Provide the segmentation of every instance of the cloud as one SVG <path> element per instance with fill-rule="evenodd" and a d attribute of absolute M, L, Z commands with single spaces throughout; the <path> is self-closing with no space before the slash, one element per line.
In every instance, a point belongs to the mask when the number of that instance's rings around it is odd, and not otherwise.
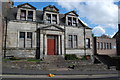
<path fill-rule="evenodd" d="M 90 2 L 88 1 L 96 1 L 96 0 L 12 0 L 15 2 L 75 2 L 86 1 Z M 0 0 L 2 2 L 8 2 L 10 0 Z M 106 1 L 110 1 L 108 0 L 103 0 Z M 116 1 L 120 1 L 118 0 L 113 0 Z M 97 1 L 101 1 L 102 0 L 98 0 Z"/>
<path fill-rule="evenodd" d="M 93 23 L 96 24 L 103 25 L 103 23 L 106 28 L 108 26 L 110 28 L 115 28 L 117 27 L 113 25 L 118 24 L 118 6 L 114 4 L 114 1 L 116 0 L 108 0 L 110 1 L 106 0 L 99 0 L 89 1 L 81 0 L 78 2 L 66 2 L 62 1 L 62 2 L 58 0 L 58 5 L 59 5 L 63 8 L 64 8 L 69 11 L 74 9 L 77 10 L 78 13 L 80 17 L 85 17 Z M 69 0 L 65 0 L 67 1 Z"/>
<path fill-rule="evenodd" d="M 104 34 L 105 34 L 105 30 L 100 26 L 97 26 L 93 28 L 93 32 L 95 36 L 100 36 Z"/>

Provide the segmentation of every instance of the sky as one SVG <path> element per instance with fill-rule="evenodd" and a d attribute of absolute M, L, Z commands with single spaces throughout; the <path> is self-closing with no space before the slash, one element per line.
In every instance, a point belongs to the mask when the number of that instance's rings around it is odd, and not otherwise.
<path fill-rule="evenodd" d="M 49 1 L 43 2 L 45 1 L 40 1 L 34 2 L 35 0 L 31 2 L 29 0 L 28 4 L 29 3 L 35 7 L 39 10 L 43 10 L 43 7 L 45 7 L 49 5 L 53 5 L 57 7 L 58 8 L 60 13 L 64 13 L 63 14 L 73 10 L 75 10 L 79 16 L 79 19 L 86 25 L 91 28 L 92 28 L 92 32 L 93 32 L 95 36 L 101 36 L 103 34 L 109 35 L 111 38 L 118 30 L 118 1 L 114 0 L 96 0 L 92 1 L 82 0 L 70 0 L 72 1 L 64 0 L 65 1 L 60 0 L 48 2 Z M 16 6 L 27 2 L 23 1 L 19 2 L 15 2 L 14 5 L 15 6 Z"/>

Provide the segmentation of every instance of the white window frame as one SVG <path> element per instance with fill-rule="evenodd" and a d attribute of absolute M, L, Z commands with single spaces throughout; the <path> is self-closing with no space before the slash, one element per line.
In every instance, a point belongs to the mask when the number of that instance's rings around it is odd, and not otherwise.
<path fill-rule="evenodd" d="M 34 38 L 33 34 L 35 34 L 31 31 L 19 31 L 18 34 L 18 47 L 21 48 L 33 48 L 33 38 Z M 24 47 L 20 47 L 19 43 L 20 45 L 20 32 L 25 32 L 25 38 Z M 26 44 L 28 39 L 30 38 L 27 38 L 27 33 L 30 32 L 32 33 L 31 43 L 31 47 L 27 47 L 26 45 L 28 44 Z"/>

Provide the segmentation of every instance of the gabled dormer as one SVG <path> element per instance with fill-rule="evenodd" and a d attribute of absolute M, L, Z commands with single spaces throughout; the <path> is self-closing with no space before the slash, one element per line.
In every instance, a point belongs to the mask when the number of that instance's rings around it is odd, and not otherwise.
<path fill-rule="evenodd" d="M 36 8 L 28 3 L 24 3 L 26 4 L 22 4 L 17 6 L 18 10 L 17 15 L 17 20 L 21 20 L 30 21 L 36 21 Z"/>
<path fill-rule="evenodd" d="M 78 26 L 78 13 L 77 15 L 76 11 L 71 11 L 65 14 L 66 21 L 65 19 L 66 25 L 71 26 Z"/>
<path fill-rule="evenodd" d="M 59 9 L 58 9 L 54 6 L 53 5 L 49 5 L 49 6 L 43 8 L 43 14 L 44 12 L 43 17 L 43 19 L 46 24 L 59 24 Z"/>

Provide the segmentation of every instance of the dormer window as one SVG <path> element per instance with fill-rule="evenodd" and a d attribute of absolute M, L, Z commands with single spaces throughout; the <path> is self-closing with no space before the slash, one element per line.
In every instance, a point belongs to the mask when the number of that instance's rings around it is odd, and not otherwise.
<path fill-rule="evenodd" d="M 65 14 L 66 16 L 66 25 L 71 26 L 78 26 L 78 14 L 76 14 L 76 11 L 71 11 Z"/>
<path fill-rule="evenodd" d="M 33 11 L 31 11 L 21 10 L 20 19 L 23 20 L 33 21 Z"/>
<path fill-rule="evenodd" d="M 26 20 L 26 10 L 21 10 L 20 19 L 22 20 Z"/>
<path fill-rule="evenodd" d="M 46 23 L 57 24 L 57 14 L 46 14 Z"/>
<path fill-rule="evenodd" d="M 32 21 L 36 21 L 36 8 L 33 6 L 27 3 L 19 5 L 16 7 L 18 8 L 17 17 L 16 16 L 17 20 L 25 20 Z"/>
<path fill-rule="evenodd" d="M 33 11 L 28 11 L 28 19 L 29 21 L 33 21 Z"/>
<path fill-rule="evenodd" d="M 59 8 L 58 10 L 55 6 L 51 5 L 49 5 L 45 7 L 44 6 L 43 11 L 44 13 L 43 18 L 45 22 L 45 23 L 54 24 L 59 24 Z"/>
<path fill-rule="evenodd" d="M 77 26 L 77 18 L 73 17 L 68 17 L 68 22 L 67 22 L 69 26 Z"/>

